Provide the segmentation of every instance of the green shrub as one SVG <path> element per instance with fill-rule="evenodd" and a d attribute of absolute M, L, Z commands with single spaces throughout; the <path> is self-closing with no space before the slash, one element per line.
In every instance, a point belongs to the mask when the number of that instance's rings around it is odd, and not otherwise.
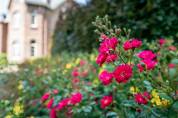
<path fill-rule="evenodd" d="M 2 54 L 4 53 L 0 54 L 0 66 L 3 66 L 8 64 L 7 58 L 6 54 Z"/>
<path fill-rule="evenodd" d="M 98 43 L 96 43 L 97 37 L 93 32 L 94 28 L 91 23 L 97 15 L 103 16 L 107 13 L 113 23 L 119 25 L 121 29 L 125 27 L 132 30 L 131 36 L 136 37 L 141 39 L 145 39 L 149 41 L 154 40 L 158 38 L 163 38 L 167 37 L 173 39 L 177 42 L 178 40 L 178 27 L 176 27 L 178 24 L 178 19 L 177 15 L 178 11 L 178 2 L 175 0 L 171 0 L 167 1 L 163 0 L 92 0 L 85 6 L 81 6 L 71 10 L 65 14 L 66 18 L 65 20 L 60 19 L 56 27 L 56 33 L 54 34 L 54 38 L 53 53 L 55 54 L 65 50 L 71 51 L 75 52 L 80 50 L 85 51 L 90 51 L 98 45 Z"/>

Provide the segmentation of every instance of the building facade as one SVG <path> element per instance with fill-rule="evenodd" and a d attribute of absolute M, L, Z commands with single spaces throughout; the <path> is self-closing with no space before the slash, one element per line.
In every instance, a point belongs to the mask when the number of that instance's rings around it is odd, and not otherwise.
<path fill-rule="evenodd" d="M 4 23 L 4 22 L 0 23 L 0 53 L 5 52 L 3 53 L 7 53 L 8 61 L 11 63 L 21 63 L 25 61 L 25 60 L 42 57 L 50 55 L 52 42 L 52 37 L 60 11 L 65 11 L 67 5 L 72 0 L 10 0 L 8 7 L 8 22 Z"/>
<path fill-rule="evenodd" d="M 7 51 L 7 42 L 8 30 L 7 32 L 8 28 L 8 25 L 6 21 L 0 21 L 0 53 L 6 53 Z M 2 39 L 3 39 L 3 40 L 2 41 Z"/>

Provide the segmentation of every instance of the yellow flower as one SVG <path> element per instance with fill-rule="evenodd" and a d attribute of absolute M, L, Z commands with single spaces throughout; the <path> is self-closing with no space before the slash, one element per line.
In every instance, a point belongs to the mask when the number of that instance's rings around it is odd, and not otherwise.
<path fill-rule="evenodd" d="M 68 65 L 67 63 L 65 67 L 68 69 L 70 69 L 72 66 L 72 64 L 68 63 Z"/>
<path fill-rule="evenodd" d="M 23 105 L 18 102 L 16 102 L 13 109 L 13 113 L 16 115 L 21 115 L 19 114 L 23 113 Z"/>
<path fill-rule="evenodd" d="M 91 54 L 90 56 L 90 60 L 93 61 L 97 60 L 96 59 L 95 55 Z"/>
<path fill-rule="evenodd" d="M 62 74 L 66 74 L 67 72 L 67 70 L 63 70 L 62 73 Z"/>
<path fill-rule="evenodd" d="M 98 85 L 99 83 L 99 79 L 97 78 L 95 79 L 94 79 L 93 83 L 94 85 Z"/>
<path fill-rule="evenodd" d="M 156 98 L 152 98 L 151 101 L 151 103 L 157 106 L 161 106 L 162 105 L 161 100 L 162 99 Z"/>
<path fill-rule="evenodd" d="M 169 100 L 163 99 L 162 101 L 162 105 L 166 107 L 167 106 L 170 104 Z"/>
<path fill-rule="evenodd" d="M 155 103 L 157 106 L 161 106 L 162 104 L 161 99 L 157 99 L 156 98 Z"/>
<path fill-rule="evenodd" d="M 19 81 L 18 88 L 18 90 L 22 90 L 23 88 L 23 82 L 21 81 Z"/>
<path fill-rule="evenodd" d="M 75 62 L 76 65 L 79 64 L 80 60 L 78 57 Z"/>
<path fill-rule="evenodd" d="M 139 89 L 137 87 L 131 86 L 130 88 L 130 92 L 133 94 L 137 93 L 138 91 L 139 93 Z"/>
<path fill-rule="evenodd" d="M 12 115 L 9 115 L 5 116 L 5 118 L 13 118 L 13 116 Z"/>
<path fill-rule="evenodd" d="M 159 96 L 155 89 L 151 92 L 151 95 L 156 98 L 160 97 Z"/>
<path fill-rule="evenodd" d="M 99 70 L 99 74 L 103 71 L 105 70 L 106 66 L 107 65 L 103 65 Z"/>

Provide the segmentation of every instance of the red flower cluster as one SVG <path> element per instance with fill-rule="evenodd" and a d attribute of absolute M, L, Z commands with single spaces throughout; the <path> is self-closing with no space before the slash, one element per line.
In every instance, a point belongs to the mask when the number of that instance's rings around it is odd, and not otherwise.
<path fill-rule="evenodd" d="M 118 68 L 117 66 L 113 73 L 113 75 L 117 82 L 120 83 L 124 82 L 125 83 L 126 82 L 131 78 L 132 74 L 132 67 L 130 65 L 126 64 L 121 64 L 123 65 L 119 65 Z"/>
<path fill-rule="evenodd" d="M 50 116 L 49 114 L 50 118 L 57 118 L 56 109 L 54 108 L 52 108 L 50 112 Z"/>
<path fill-rule="evenodd" d="M 102 72 L 101 73 L 99 76 L 100 81 L 104 84 L 102 85 L 108 85 L 112 82 L 113 76 L 113 74 L 108 72 L 108 71 L 105 70 Z"/>
<path fill-rule="evenodd" d="M 143 65 L 145 65 L 145 66 L 147 70 L 151 70 L 154 69 L 157 64 L 157 61 L 154 60 L 156 56 L 157 55 L 152 52 L 153 51 L 148 50 L 144 50 L 146 51 L 143 51 L 137 54 L 138 57 L 142 59 L 141 62 L 142 63 L 137 64 L 137 66 L 140 72 L 142 72 L 144 69 Z"/>
<path fill-rule="evenodd" d="M 71 99 L 70 97 L 71 103 L 72 105 L 76 105 L 76 104 L 81 102 L 82 100 L 82 94 L 78 92 L 73 94 L 72 93 Z"/>
<path fill-rule="evenodd" d="M 137 54 L 138 57 L 145 60 L 151 60 L 155 58 L 157 56 L 150 50 L 145 50 Z"/>
<path fill-rule="evenodd" d="M 69 105 L 70 101 L 70 98 L 66 98 L 62 100 L 61 100 L 58 105 L 57 107 L 60 111 L 61 110 L 68 105 Z"/>
<path fill-rule="evenodd" d="M 171 51 L 176 51 L 178 49 L 174 46 L 170 46 L 167 48 Z"/>
<path fill-rule="evenodd" d="M 149 70 L 154 69 L 155 65 L 156 67 L 157 61 L 151 60 L 142 60 L 142 62 L 146 65 L 146 69 Z"/>
<path fill-rule="evenodd" d="M 54 102 L 54 98 L 52 98 L 52 100 L 51 98 L 47 104 L 47 108 L 49 109 L 52 108 L 53 102 Z"/>
<path fill-rule="evenodd" d="M 175 64 L 171 63 L 167 65 L 169 66 L 168 67 L 171 69 L 171 68 L 175 68 Z"/>
<path fill-rule="evenodd" d="M 51 109 L 53 105 L 53 102 L 54 102 L 54 98 L 51 98 L 52 95 L 51 94 L 53 93 L 55 95 L 58 94 L 59 91 L 57 89 L 55 89 L 51 93 L 50 92 L 45 93 L 44 95 L 41 97 L 41 102 L 46 102 L 47 101 L 47 103 L 46 103 L 46 108 Z M 48 101 L 47 100 L 48 100 Z"/>
<path fill-rule="evenodd" d="M 62 110 L 62 109 L 70 104 L 71 105 L 75 105 L 81 102 L 83 97 L 81 93 L 79 92 L 72 94 L 70 98 L 66 98 L 59 102 L 58 106 L 56 107 L 60 110 Z"/>
<path fill-rule="evenodd" d="M 137 102 L 139 104 L 147 104 L 148 102 L 151 98 L 150 94 L 147 92 L 143 92 L 145 93 L 139 93 L 135 94 L 135 102 Z"/>
<path fill-rule="evenodd" d="M 59 90 L 58 89 L 54 89 L 53 92 L 53 94 L 58 94 L 59 92 Z"/>
<path fill-rule="evenodd" d="M 78 68 L 74 68 L 72 72 L 72 76 L 75 77 L 79 76 Z"/>
<path fill-rule="evenodd" d="M 88 76 L 88 70 L 84 70 L 82 73 L 79 68 L 80 67 L 75 67 L 72 71 L 71 75 L 73 75 L 71 76 L 75 78 L 81 76 L 79 77 L 84 77 Z M 86 63 L 86 61 L 82 60 L 80 62 L 80 66 L 84 66 Z"/>
<path fill-rule="evenodd" d="M 142 45 L 142 41 L 139 40 L 134 38 L 134 39 L 129 40 L 124 43 L 123 46 L 124 50 L 127 50 L 125 51 L 132 49 L 138 48 Z"/>
<path fill-rule="evenodd" d="M 80 80 L 79 78 L 73 78 L 72 81 L 73 84 L 79 84 Z"/>
<path fill-rule="evenodd" d="M 115 61 L 117 58 L 117 54 L 114 53 L 115 50 L 118 43 L 118 39 L 114 37 L 110 38 L 111 39 L 107 38 L 104 38 L 101 44 L 100 45 L 99 50 L 99 54 L 96 60 L 96 63 L 100 65 L 101 67 L 104 62 L 109 62 L 107 63 Z"/>
<path fill-rule="evenodd" d="M 57 118 L 56 111 L 57 110 L 61 110 L 69 105 L 75 105 L 81 102 L 83 97 L 81 93 L 79 92 L 73 93 L 70 98 L 66 98 L 62 100 L 58 103 L 58 105 L 53 107 L 54 99 L 55 98 L 48 99 L 50 98 L 50 95 L 52 95 L 48 92 L 46 93 L 41 97 L 41 101 L 44 102 L 48 100 L 49 99 L 49 100 L 46 105 L 47 108 L 50 109 L 50 118 Z M 58 93 L 58 91 L 59 90 L 55 89 L 51 92 L 53 92 L 55 96 L 56 93 Z"/>
<path fill-rule="evenodd" d="M 101 108 L 104 109 L 112 103 L 113 99 L 113 97 L 111 96 L 105 96 L 100 100 L 101 106 Z"/>
<path fill-rule="evenodd" d="M 159 42 L 160 46 L 164 45 L 166 42 L 166 40 L 162 38 L 158 40 L 160 41 Z"/>
<path fill-rule="evenodd" d="M 48 92 L 46 93 L 41 97 L 41 101 L 43 102 L 47 100 L 50 96 L 50 93 Z"/>

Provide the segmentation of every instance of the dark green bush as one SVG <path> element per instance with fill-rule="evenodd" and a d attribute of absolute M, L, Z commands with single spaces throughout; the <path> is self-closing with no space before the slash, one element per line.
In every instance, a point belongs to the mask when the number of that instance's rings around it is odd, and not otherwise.
<path fill-rule="evenodd" d="M 111 20 L 115 24 L 119 24 L 119 27 L 123 28 L 124 27 L 132 29 L 132 36 L 137 37 L 142 39 L 153 40 L 162 37 L 167 37 L 175 39 L 175 42 L 178 38 L 178 27 L 176 27 L 178 24 L 177 16 L 178 10 L 178 2 L 175 0 L 166 0 L 168 1 L 162 0 L 92 0 L 85 6 L 75 6 L 75 10 L 74 8 L 68 11 L 66 15 L 66 19 L 62 20 L 58 22 L 54 36 L 54 40 L 53 53 L 57 53 L 63 50 L 72 51 L 82 50 L 85 51 L 90 51 L 97 46 L 96 42 L 97 38 L 93 33 L 94 28 L 91 23 L 97 15 L 102 16 L 108 14 Z"/>

